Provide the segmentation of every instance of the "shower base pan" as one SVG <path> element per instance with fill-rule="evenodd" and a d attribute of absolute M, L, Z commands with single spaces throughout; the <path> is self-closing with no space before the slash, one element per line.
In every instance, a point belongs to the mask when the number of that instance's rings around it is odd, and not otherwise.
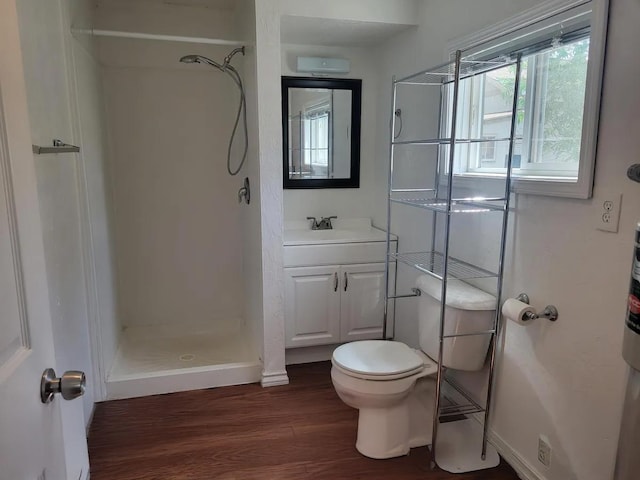
<path fill-rule="evenodd" d="M 257 355 L 251 348 L 248 333 L 243 330 L 241 320 L 234 320 L 214 327 L 208 325 L 148 326 L 127 327 L 122 333 L 119 349 L 107 380 L 107 399 L 118 399 L 257 382 L 261 380 L 262 364 Z"/>

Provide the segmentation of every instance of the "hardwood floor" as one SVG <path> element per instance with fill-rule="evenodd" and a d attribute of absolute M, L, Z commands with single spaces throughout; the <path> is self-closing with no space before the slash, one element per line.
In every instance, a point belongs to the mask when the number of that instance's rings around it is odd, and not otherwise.
<path fill-rule="evenodd" d="M 355 449 L 357 411 L 344 405 L 334 392 L 329 374 L 331 364 L 327 362 L 288 367 L 291 385 L 264 389 L 257 385 L 236 386 L 101 403 L 97 406 L 89 437 L 89 448 L 92 480 L 209 480 L 273 480 L 304 479 L 431 480 L 466 479 L 517 480 L 517 474 L 504 462 L 495 469 L 455 476 L 440 470 L 429 470 L 429 454 L 426 447 L 413 449 L 408 456 L 387 460 L 373 460 L 362 456 Z"/>

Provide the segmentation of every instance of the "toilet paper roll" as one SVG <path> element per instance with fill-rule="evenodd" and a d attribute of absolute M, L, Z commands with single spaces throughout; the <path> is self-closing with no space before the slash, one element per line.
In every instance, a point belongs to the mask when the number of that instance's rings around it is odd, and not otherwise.
<path fill-rule="evenodd" d="M 526 325 L 531 322 L 523 319 L 525 313 L 530 312 L 535 313 L 535 309 L 529 305 L 518 300 L 514 298 L 508 298 L 504 303 L 502 307 L 502 313 L 504 317 L 517 323 L 522 325 Z"/>

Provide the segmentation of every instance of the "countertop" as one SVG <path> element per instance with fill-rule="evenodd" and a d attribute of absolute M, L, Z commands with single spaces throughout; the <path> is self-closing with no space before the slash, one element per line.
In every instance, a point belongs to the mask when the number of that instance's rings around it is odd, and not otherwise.
<path fill-rule="evenodd" d="M 372 242 L 382 242 L 386 241 L 386 232 L 371 225 L 370 219 L 337 219 L 333 221 L 333 229 L 327 230 L 310 230 L 310 221 L 289 221 L 285 222 L 284 238 L 283 246 L 324 244 L 349 243 Z M 397 236 L 391 234 L 392 240 L 397 240 Z"/>

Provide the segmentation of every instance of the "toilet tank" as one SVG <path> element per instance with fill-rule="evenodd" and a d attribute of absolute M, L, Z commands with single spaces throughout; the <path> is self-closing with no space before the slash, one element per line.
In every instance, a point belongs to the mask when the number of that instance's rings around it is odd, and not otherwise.
<path fill-rule="evenodd" d="M 459 280 L 449 280 L 447 284 L 444 335 L 463 334 L 491 330 L 495 319 L 496 297 Z M 437 361 L 439 350 L 440 307 L 442 281 L 427 274 L 417 278 L 416 285 L 422 293 L 419 299 L 419 334 L 420 346 L 424 353 Z M 484 365 L 492 335 L 475 335 L 462 337 L 444 339 L 443 365 L 449 368 L 470 371 L 480 370 Z"/>

